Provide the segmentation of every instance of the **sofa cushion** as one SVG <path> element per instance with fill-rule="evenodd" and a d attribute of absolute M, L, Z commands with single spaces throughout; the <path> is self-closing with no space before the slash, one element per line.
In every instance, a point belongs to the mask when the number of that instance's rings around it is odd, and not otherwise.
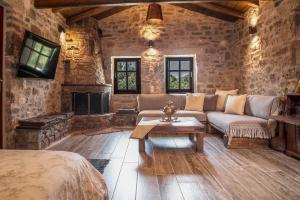
<path fill-rule="evenodd" d="M 202 93 L 199 93 L 195 94 L 187 94 L 186 97 L 186 101 L 185 110 L 192 111 L 196 111 L 203 112 L 203 108 L 205 96 L 206 95 Z"/>
<path fill-rule="evenodd" d="M 224 111 L 225 107 L 226 96 L 227 97 L 229 95 L 237 95 L 238 91 L 238 89 L 234 90 L 216 90 L 215 94 L 219 96 L 218 97 L 216 108 L 217 111 Z"/>
<path fill-rule="evenodd" d="M 216 106 L 218 98 L 218 95 L 206 95 L 205 97 L 203 110 L 205 111 L 203 112 L 212 111 L 216 111 Z"/>
<path fill-rule="evenodd" d="M 175 114 L 174 116 L 179 117 L 196 117 L 194 118 L 198 119 L 198 121 L 202 122 L 206 122 L 207 120 L 206 114 L 204 112 L 194 111 L 182 110 L 178 110 Z"/>
<path fill-rule="evenodd" d="M 243 115 L 244 113 L 245 104 L 247 99 L 247 95 L 239 95 L 237 96 L 228 96 L 226 101 L 225 112 L 227 114 L 232 114 Z"/>
<path fill-rule="evenodd" d="M 242 115 L 227 114 L 220 112 L 208 112 L 207 115 L 208 122 L 224 133 L 230 137 L 238 137 L 255 138 L 268 139 L 272 137 L 272 135 L 269 129 L 269 125 L 268 120 L 252 116 Z"/>
<path fill-rule="evenodd" d="M 206 114 L 202 112 L 195 111 L 179 110 L 175 113 L 174 117 L 194 117 L 200 121 L 205 122 L 206 120 Z M 163 117 L 164 115 L 163 111 L 159 110 L 143 110 L 145 111 L 141 111 L 138 115 L 136 124 L 137 123 L 139 123 L 142 118 L 145 117 Z"/>
<path fill-rule="evenodd" d="M 138 111 L 149 110 L 158 110 L 163 109 L 163 108 L 167 103 L 169 100 L 173 101 L 174 105 L 176 108 L 177 109 L 184 109 L 185 105 L 185 95 L 175 94 L 169 95 L 171 94 L 141 94 L 137 96 L 138 110 Z"/>
<path fill-rule="evenodd" d="M 269 119 L 271 114 L 271 111 L 273 103 L 276 98 L 275 96 L 271 96 L 255 95 L 249 95 L 247 98 L 246 104 L 245 107 L 245 114 L 248 115 L 258 117 L 265 119 Z"/>

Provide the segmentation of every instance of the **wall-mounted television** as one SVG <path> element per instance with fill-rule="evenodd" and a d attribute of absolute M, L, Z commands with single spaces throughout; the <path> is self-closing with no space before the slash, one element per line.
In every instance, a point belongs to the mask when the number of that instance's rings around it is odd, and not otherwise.
<path fill-rule="evenodd" d="M 26 31 L 24 37 L 23 45 L 21 51 L 19 61 L 17 68 L 17 77 L 37 78 L 54 79 L 58 60 L 60 52 L 60 45 L 57 44 L 42 37 L 28 31 Z"/>

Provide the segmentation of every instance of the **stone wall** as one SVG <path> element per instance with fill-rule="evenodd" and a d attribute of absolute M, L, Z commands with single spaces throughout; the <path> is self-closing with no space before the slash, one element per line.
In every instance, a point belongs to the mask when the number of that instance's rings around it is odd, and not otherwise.
<path fill-rule="evenodd" d="M 147 11 L 147 5 L 136 6 L 102 20 L 98 23 L 103 32 L 102 44 L 105 74 L 107 83 L 112 83 L 112 57 L 125 56 L 140 56 L 142 64 L 141 74 L 142 78 L 142 93 L 165 93 L 165 75 L 164 56 L 169 55 L 191 55 L 195 57 L 195 61 L 197 74 L 197 91 L 210 93 L 214 92 L 216 88 L 229 89 L 237 88 L 237 71 L 232 54 L 232 44 L 233 40 L 234 24 L 213 18 L 168 4 L 162 4 L 164 20 L 163 26 L 148 26 L 144 23 Z M 121 107 L 133 107 L 135 104 L 135 95 L 114 95 L 112 98 L 112 109 L 115 110 Z M 147 38 L 154 38 L 154 49 L 148 49 L 147 44 Z"/>
<path fill-rule="evenodd" d="M 98 32 L 97 22 L 95 19 L 89 18 L 88 19 L 71 25 L 67 30 L 65 36 L 65 42 L 63 48 L 66 53 L 66 59 L 70 61 L 65 63 L 65 84 L 88 84 L 105 83 L 105 79 L 103 73 L 102 64 L 102 60 L 101 41 L 100 39 L 102 33 Z"/>
<path fill-rule="evenodd" d="M 270 1 L 260 1 L 260 5 L 259 9 L 253 9 L 248 11 L 246 15 L 246 20 L 241 20 L 236 23 L 234 56 L 236 59 L 236 68 L 240 68 L 240 78 L 239 80 L 241 91 L 245 93 L 252 94 L 281 95 L 284 87 L 286 87 L 288 79 L 292 81 L 289 87 L 291 92 L 294 90 L 296 82 L 300 73 L 300 13 L 295 11 L 296 8 L 300 3 L 294 0 L 283 0 L 276 8 L 274 2 Z M 249 24 L 255 22 L 257 17 L 257 33 L 253 35 L 249 34 Z"/>
<path fill-rule="evenodd" d="M 64 75 L 64 71 L 61 57 L 58 63 L 55 80 L 30 79 L 16 78 L 16 68 L 25 30 L 28 30 L 44 37 L 57 43 L 59 43 L 60 34 L 58 30 L 58 25 L 65 26 L 65 19 L 59 14 L 55 14 L 49 10 L 36 10 L 33 6 L 33 0 L 2 0 L 1 3 L 5 6 L 6 12 L 6 28 L 5 67 L 5 94 L 6 98 L 5 107 L 5 131 L 4 140 L 7 148 L 14 148 L 14 141 L 15 128 L 19 119 L 24 119 L 33 117 L 42 114 L 60 111 L 61 84 L 63 83 Z"/>

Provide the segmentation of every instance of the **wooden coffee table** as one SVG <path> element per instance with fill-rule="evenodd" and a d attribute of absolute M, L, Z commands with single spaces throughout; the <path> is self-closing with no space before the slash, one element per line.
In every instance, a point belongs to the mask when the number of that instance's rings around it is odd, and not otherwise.
<path fill-rule="evenodd" d="M 205 126 L 194 117 L 179 117 L 177 122 L 163 122 L 155 126 L 148 134 L 164 133 L 171 134 L 188 134 L 190 140 L 194 142 L 194 137 L 196 134 L 196 151 L 199 152 L 203 152 L 203 148 L 204 144 L 203 140 L 205 135 Z M 139 139 L 139 151 L 144 153 L 145 149 L 145 141 L 148 137 L 148 135 L 141 139 Z M 156 117 L 143 117 L 141 121 L 146 121 L 158 119 L 160 119 Z"/>

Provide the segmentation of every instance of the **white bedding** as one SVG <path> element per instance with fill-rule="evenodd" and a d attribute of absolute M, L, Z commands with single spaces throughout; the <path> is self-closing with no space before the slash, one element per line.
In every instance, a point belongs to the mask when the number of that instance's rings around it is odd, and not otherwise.
<path fill-rule="evenodd" d="M 0 199 L 3 200 L 104 200 L 108 199 L 108 191 L 101 174 L 83 157 L 75 153 L 58 151 L 38 151 L 16 150 L 0 150 Z"/>

